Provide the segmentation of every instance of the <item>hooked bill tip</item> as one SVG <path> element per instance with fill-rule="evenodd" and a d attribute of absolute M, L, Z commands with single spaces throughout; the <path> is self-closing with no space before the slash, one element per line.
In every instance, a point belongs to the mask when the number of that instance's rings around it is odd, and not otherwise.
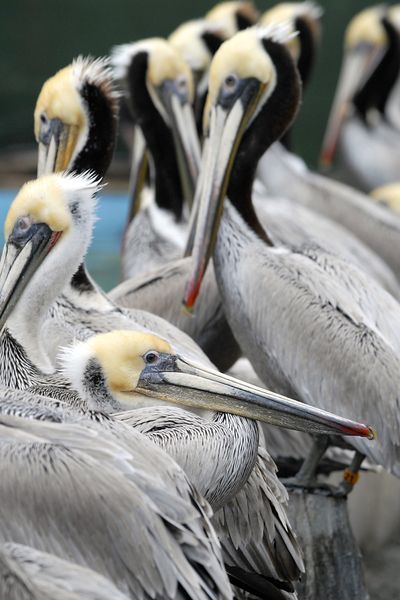
<path fill-rule="evenodd" d="M 346 435 L 362 437 L 372 440 L 376 438 L 376 433 L 372 427 L 363 424 L 357 423 L 352 423 L 347 426 L 346 425 L 342 426 L 343 434 Z"/>

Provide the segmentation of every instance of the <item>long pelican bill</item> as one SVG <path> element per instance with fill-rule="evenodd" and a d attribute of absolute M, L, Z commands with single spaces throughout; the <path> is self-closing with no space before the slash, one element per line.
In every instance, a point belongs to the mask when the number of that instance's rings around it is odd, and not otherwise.
<path fill-rule="evenodd" d="M 323 141 L 320 159 L 321 166 L 328 168 L 332 163 L 336 150 L 342 126 L 351 109 L 351 101 L 355 94 L 363 85 L 381 59 L 383 52 L 383 48 L 365 43 L 361 43 L 349 50 L 343 62 L 336 91 Z"/>
<path fill-rule="evenodd" d="M 43 115 L 38 135 L 38 159 L 37 176 L 39 177 L 56 172 L 63 171 L 67 169 L 76 147 L 80 131 L 78 126 L 71 125 L 67 125 L 57 118 L 47 119 Z"/>
<path fill-rule="evenodd" d="M 208 134 L 204 143 L 202 162 L 202 167 L 195 195 L 196 220 L 192 220 L 189 238 L 192 242 L 192 255 L 193 267 L 183 302 L 185 307 L 189 312 L 193 310 L 208 263 L 213 251 L 223 207 L 223 202 L 237 150 L 244 133 L 255 111 L 259 100 L 265 92 L 267 86 L 254 79 L 247 79 L 239 82 L 235 101 L 229 106 L 224 106 L 219 103 L 210 107 L 208 101 L 205 109 L 208 119 Z"/>
<path fill-rule="evenodd" d="M 374 438 L 374 433 L 370 427 L 341 417 L 236 379 L 227 375 L 194 364 L 178 356 L 169 354 L 160 354 L 156 364 L 146 366 L 141 373 L 135 392 L 185 406 L 219 411 L 266 422 L 281 427 L 319 434 L 335 434 Z"/>
<path fill-rule="evenodd" d="M 190 205 L 192 204 L 194 192 L 199 170 L 200 158 L 200 146 L 198 138 L 194 116 L 187 88 L 186 81 L 177 79 L 179 80 L 166 80 L 160 85 L 159 92 L 161 99 L 171 123 L 171 127 L 178 158 L 178 163 L 183 185 L 183 189 L 185 196 L 188 200 Z"/>
<path fill-rule="evenodd" d="M 146 146 L 146 142 L 140 127 L 134 126 L 133 143 L 130 174 L 129 189 L 130 207 L 127 222 L 128 225 L 134 218 L 140 209 L 140 197 L 145 183 L 148 166 L 148 154 Z"/>
<path fill-rule="evenodd" d="M 27 230 L 13 230 L 4 246 L 0 266 L 0 329 L 2 329 L 8 317 L 17 303 L 27 284 L 38 267 L 51 249 L 56 244 L 62 232 L 55 232 L 45 223 L 31 224 Z"/>

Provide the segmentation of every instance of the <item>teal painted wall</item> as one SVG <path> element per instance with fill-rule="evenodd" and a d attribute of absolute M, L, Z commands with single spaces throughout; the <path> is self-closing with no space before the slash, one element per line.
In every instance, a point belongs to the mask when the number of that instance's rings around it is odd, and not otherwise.
<path fill-rule="evenodd" d="M 57 70 L 70 62 L 71 58 L 79 54 L 105 55 L 112 45 L 155 35 L 166 35 L 184 20 L 200 16 L 213 5 L 213 1 L 199 0 L 192 2 L 185 0 L 148 0 L 144 2 L 131 0 L 0 0 L 0 151 L 14 144 L 33 144 L 33 110 L 36 98 L 43 82 Z M 321 0 L 321 4 L 325 10 L 323 39 L 317 66 L 312 83 L 305 96 L 295 134 L 296 150 L 310 162 L 315 162 L 332 96 L 340 63 L 343 31 L 350 17 L 363 8 L 374 3 L 360 0 Z M 260 10 L 265 10 L 274 3 L 261 1 L 257 3 Z"/>

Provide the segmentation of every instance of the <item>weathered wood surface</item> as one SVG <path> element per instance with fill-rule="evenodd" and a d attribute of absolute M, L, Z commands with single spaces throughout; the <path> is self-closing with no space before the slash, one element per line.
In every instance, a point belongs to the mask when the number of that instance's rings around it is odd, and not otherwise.
<path fill-rule="evenodd" d="M 319 493 L 307 493 L 301 489 L 288 489 L 290 498 L 289 505 L 289 516 L 291 523 L 299 538 L 303 549 L 306 568 L 306 573 L 297 586 L 299 600 L 368 600 L 369 596 L 365 584 L 361 555 L 353 536 L 348 516 L 347 499 L 323 495 Z"/>

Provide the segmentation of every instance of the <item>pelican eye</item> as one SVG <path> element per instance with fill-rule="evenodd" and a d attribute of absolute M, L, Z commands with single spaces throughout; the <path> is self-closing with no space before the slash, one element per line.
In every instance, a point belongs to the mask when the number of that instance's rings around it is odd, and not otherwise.
<path fill-rule="evenodd" d="M 47 117 L 45 113 L 41 113 L 40 118 L 41 123 L 44 125 L 46 125 L 48 121 Z"/>
<path fill-rule="evenodd" d="M 148 351 L 143 357 L 146 364 L 156 364 L 158 361 L 160 357 L 158 352 L 151 350 L 152 351 Z"/>
<path fill-rule="evenodd" d="M 224 89 L 225 91 L 230 93 L 235 91 L 238 85 L 238 81 L 239 81 L 238 77 L 234 74 L 230 74 L 225 77 L 224 84 Z"/>
<path fill-rule="evenodd" d="M 19 217 L 16 222 L 14 228 L 15 231 L 22 232 L 26 232 L 30 227 L 32 223 L 29 217 L 25 216 L 23 217 Z"/>

